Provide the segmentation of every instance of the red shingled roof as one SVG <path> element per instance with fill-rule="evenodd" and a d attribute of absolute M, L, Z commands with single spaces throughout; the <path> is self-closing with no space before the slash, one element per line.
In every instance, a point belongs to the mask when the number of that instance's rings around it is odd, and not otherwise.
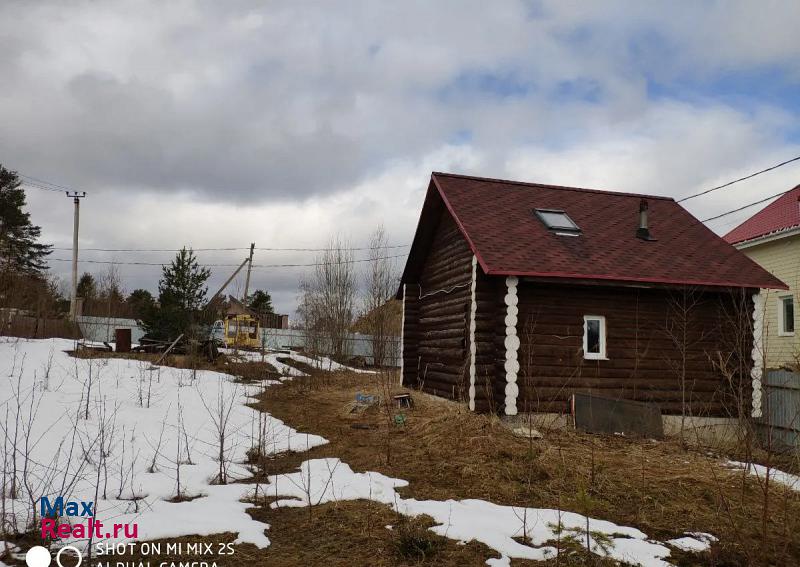
<path fill-rule="evenodd" d="M 798 186 L 786 193 L 766 207 L 726 234 L 724 238 L 729 243 L 736 244 L 792 228 L 800 227 L 800 184 Z"/>
<path fill-rule="evenodd" d="M 435 210 L 445 206 L 455 220 L 485 273 L 492 275 L 508 275 L 616 282 L 787 289 L 783 283 L 715 234 L 670 198 L 482 178 L 442 173 L 433 173 L 417 231 L 403 278 L 404 282 L 413 281 L 426 255 L 438 214 Z M 561 236 L 550 231 L 532 212 L 536 209 L 563 209 L 582 230 L 581 236 Z M 657 240 L 647 241 L 637 238 L 639 205 L 644 197 L 648 203 L 651 235 Z"/>

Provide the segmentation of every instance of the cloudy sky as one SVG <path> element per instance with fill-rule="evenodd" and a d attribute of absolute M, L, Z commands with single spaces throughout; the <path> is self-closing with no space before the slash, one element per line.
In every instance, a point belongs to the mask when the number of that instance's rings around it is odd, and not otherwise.
<path fill-rule="evenodd" d="M 394 245 L 410 243 L 431 170 L 676 196 L 683 196 L 800 155 L 800 4 L 796 2 L 678 2 L 450 1 L 358 2 L 152 1 L 54 2 L 5 0 L 0 5 L 0 164 L 24 174 L 89 192 L 82 205 L 81 244 L 84 248 L 246 248 L 251 241 L 264 248 L 315 248 L 336 233 L 363 247 L 376 224 L 384 224 Z M 685 204 L 701 219 L 800 184 L 800 162 Z M 61 248 L 71 247 L 72 203 L 59 193 L 30 188 L 29 207 L 46 240 Z M 260 268 L 254 271 L 255 286 L 271 290 L 278 310 L 292 313 L 303 268 Z M 172 256 L 162 252 L 105 252 L 84 250 L 82 260 L 159 263 Z M 157 287 L 158 266 L 119 265 L 126 288 Z M 315 253 L 258 250 L 255 264 L 312 263 Z M 198 253 L 207 264 L 239 263 L 245 251 Z M 758 209 L 753 208 L 710 224 L 724 233 Z M 67 276 L 69 250 L 54 251 L 53 272 Z M 216 267 L 211 286 L 222 282 L 230 268 Z M 81 269 L 100 273 L 106 265 L 85 263 Z"/>

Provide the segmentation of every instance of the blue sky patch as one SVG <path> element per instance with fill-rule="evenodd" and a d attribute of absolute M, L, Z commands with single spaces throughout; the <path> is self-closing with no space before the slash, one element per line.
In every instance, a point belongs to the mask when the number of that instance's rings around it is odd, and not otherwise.
<path fill-rule="evenodd" d="M 523 79 L 513 72 L 465 71 L 460 74 L 451 82 L 439 90 L 438 97 L 444 101 L 460 98 L 471 98 L 475 96 L 498 99 L 523 98 L 534 90 L 533 82 Z"/>

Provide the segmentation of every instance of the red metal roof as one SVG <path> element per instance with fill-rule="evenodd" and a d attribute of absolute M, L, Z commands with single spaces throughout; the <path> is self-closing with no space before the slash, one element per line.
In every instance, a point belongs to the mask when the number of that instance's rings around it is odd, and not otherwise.
<path fill-rule="evenodd" d="M 492 275 L 511 275 L 615 282 L 786 289 L 784 284 L 710 230 L 671 198 L 491 179 L 433 172 L 426 201 L 402 281 L 413 281 L 412 274 L 418 269 L 432 230 L 428 227 L 435 215 L 425 210 L 435 208 L 439 197 L 458 225 L 485 273 Z M 562 236 L 549 231 L 533 212 L 537 209 L 562 209 L 581 229 L 581 236 Z M 640 202 L 644 198 L 648 202 L 650 231 L 655 240 L 646 241 L 636 237 Z"/>
<path fill-rule="evenodd" d="M 724 239 L 731 244 L 736 244 L 792 228 L 800 227 L 800 185 L 794 188 L 748 219 L 725 235 Z"/>

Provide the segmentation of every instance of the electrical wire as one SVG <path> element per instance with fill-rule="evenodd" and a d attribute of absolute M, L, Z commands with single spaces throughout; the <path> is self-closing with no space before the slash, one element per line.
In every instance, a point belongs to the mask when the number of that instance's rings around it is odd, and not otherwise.
<path fill-rule="evenodd" d="M 79 260 L 79 263 L 96 264 L 130 265 L 143 266 L 169 266 L 170 262 L 157 263 L 155 262 L 135 262 L 96 260 Z M 325 263 L 318 262 L 316 263 L 294 264 L 253 264 L 251 268 L 275 268 L 298 267 L 311 267 L 323 265 Z M 350 264 L 398 258 L 407 256 L 409 254 L 399 254 L 390 256 L 343 261 L 338 263 Z M 241 264 L 229 264 L 198 264 L 202 267 L 237 267 Z M 48 261 L 67 262 L 72 262 L 72 258 L 48 258 Z"/>
<path fill-rule="evenodd" d="M 25 181 L 21 181 L 21 186 L 24 188 L 34 188 L 47 191 L 63 194 L 66 192 L 63 190 L 40 185 Z"/>
<path fill-rule="evenodd" d="M 789 189 L 754 202 L 745 205 L 718 215 L 707 218 L 700 221 L 700 222 L 704 223 L 716 220 L 759 204 L 761 204 L 781 196 L 787 193 L 793 189 Z"/>
<path fill-rule="evenodd" d="M 288 248 L 266 247 L 256 247 L 255 250 L 260 251 L 281 251 L 312 252 L 332 250 L 350 250 L 357 251 L 372 250 L 393 249 L 402 248 L 410 246 L 409 244 L 403 244 L 399 245 L 391 245 L 376 247 L 357 247 L 351 248 L 347 247 L 339 248 Z M 180 252 L 182 248 L 164 249 L 124 248 L 117 249 L 96 248 L 80 248 L 81 251 L 114 252 Z M 221 251 L 249 251 L 250 247 L 210 248 L 195 248 L 187 247 L 187 250 L 191 249 L 194 252 Z M 73 247 L 52 247 L 53 250 L 71 251 Z"/>
<path fill-rule="evenodd" d="M 757 176 L 796 161 L 800 160 L 800 156 L 798 156 L 762 170 L 709 189 L 682 198 L 676 201 L 676 202 L 680 203 L 712 192 L 732 185 L 739 182 L 750 179 Z"/>
<path fill-rule="evenodd" d="M 66 192 L 73 192 L 77 190 L 67 186 L 61 185 L 38 178 L 19 173 L 17 171 L 17 176 L 23 179 L 22 184 L 32 187 L 49 191 L 61 193 Z"/>

